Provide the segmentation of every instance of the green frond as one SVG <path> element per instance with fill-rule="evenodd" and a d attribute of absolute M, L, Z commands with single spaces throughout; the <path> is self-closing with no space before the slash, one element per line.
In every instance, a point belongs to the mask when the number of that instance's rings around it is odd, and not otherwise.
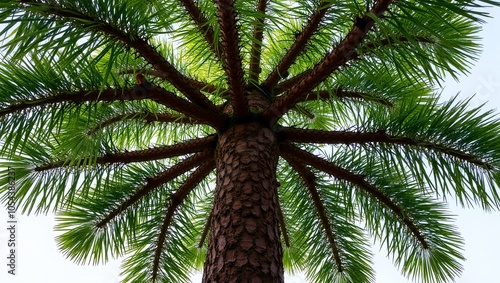
<path fill-rule="evenodd" d="M 383 207 L 377 207 L 376 203 L 358 194 L 358 200 L 368 228 L 376 241 L 387 249 L 387 253 L 406 276 L 423 282 L 448 282 L 460 274 L 463 268 L 461 262 L 464 258 L 461 252 L 463 248 L 463 242 L 455 227 L 450 224 L 453 218 L 447 214 L 447 208 L 442 204 L 425 197 L 417 186 L 409 184 L 396 185 L 392 184 L 385 184 L 384 192 L 392 197 L 407 213 L 411 214 L 411 219 L 416 223 L 424 238 L 428 243 L 428 247 L 424 247 L 411 237 L 404 225 Z M 379 182 L 378 187 L 384 187 Z"/>
<path fill-rule="evenodd" d="M 323 200 L 330 223 L 334 232 L 334 236 L 338 244 L 341 263 L 340 267 L 336 262 L 331 246 L 326 238 L 316 210 L 302 180 L 289 174 L 287 180 L 283 180 L 282 186 L 287 189 L 280 190 L 285 207 L 288 207 L 287 228 L 290 233 L 293 249 L 290 255 L 293 259 L 292 264 L 298 265 L 300 269 L 304 269 L 311 282 L 374 282 L 374 274 L 370 265 L 371 259 L 368 243 L 367 236 L 357 224 L 358 216 L 352 211 L 352 207 L 338 200 L 349 198 L 348 191 L 329 182 L 327 178 L 318 178 L 318 189 Z M 308 221 L 301 221 L 301 219 L 308 219 Z"/>
<path fill-rule="evenodd" d="M 367 42 L 368 48 L 360 52 L 365 59 L 372 64 L 382 63 L 394 65 L 401 76 L 417 77 L 426 77 L 434 82 L 440 82 L 447 73 L 456 77 L 458 73 L 465 73 L 479 53 L 478 39 L 475 35 L 479 31 L 479 27 L 474 19 L 469 18 L 465 15 L 457 15 L 454 11 L 446 9 L 428 9 L 426 2 L 421 5 L 417 4 L 403 4 L 385 19 L 379 23 L 380 32 L 371 34 L 375 37 Z"/>
<path fill-rule="evenodd" d="M 500 133 L 500 122 L 493 115 L 491 111 L 485 112 L 478 108 L 469 109 L 467 101 L 458 103 L 453 99 L 438 106 L 425 103 L 421 105 L 403 106 L 400 110 L 381 119 L 371 119 L 374 123 L 373 128 L 383 129 L 389 133 L 399 134 L 430 143 L 430 145 L 424 145 L 411 148 L 398 147 L 387 150 L 380 148 L 380 154 L 399 168 L 409 168 L 418 182 L 428 184 L 434 192 L 445 197 L 455 195 L 459 204 L 464 205 L 478 204 L 486 209 L 495 209 L 498 205 L 500 200 L 495 188 L 499 185 L 497 181 L 500 153 L 495 149 L 500 148 L 498 137 Z M 409 160 L 424 160 L 427 162 L 417 164 Z M 430 169 L 431 174 L 425 173 Z M 459 152 L 466 153 L 460 156 Z"/>
<path fill-rule="evenodd" d="M 131 190 L 132 186 L 114 184 L 113 190 L 108 190 L 97 197 L 88 198 L 85 194 L 76 198 L 71 207 L 58 213 L 55 230 L 60 233 L 56 240 L 61 251 L 69 258 L 75 262 L 80 264 L 89 263 L 95 264 L 104 263 L 113 258 L 117 258 L 123 255 L 127 246 L 133 239 L 135 232 L 134 226 L 137 225 L 138 220 L 135 212 L 131 210 L 123 214 L 121 219 L 106 227 L 102 228 L 96 228 L 95 223 L 108 208 L 117 200 L 123 199 Z"/>
<path fill-rule="evenodd" d="M 78 97 L 78 93 L 83 93 L 87 90 L 97 92 L 103 78 L 100 72 L 82 60 L 77 64 L 71 65 L 66 68 L 53 61 L 30 56 L 30 58 L 16 64 L 9 64 L 3 63 L 0 73 L 0 83 L 2 87 L 0 94 L 0 133 L 4 139 L 2 151 L 7 149 L 3 146 L 8 146 L 14 152 L 22 140 L 28 140 L 29 136 L 37 135 L 42 138 L 59 131 L 64 123 L 69 123 L 72 116 L 77 116 L 81 113 L 92 112 L 91 101 L 84 103 L 85 99 Z M 75 95 L 75 102 L 71 103 L 71 95 Z"/>
<path fill-rule="evenodd" d="M 123 274 L 125 277 L 123 282 L 152 282 L 152 262 L 156 246 L 150 239 L 157 239 L 157 230 L 163 214 L 154 213 L 150 222 L 144 223 L 140 232 L 137 236 L 137 239 L 123 263 Z M 177 230 L 173 228 L 168 234 L 163 252 L 161 263 L 161 267 L 157 276 L 155 282 L 189 282 L 188 278 L 189 272 L 193 267 L 190 263 L 192 262 L 192 256 L 188 248 L 182 240 L 185 236 L 183 229 Z M 185 229 L 193 228 L 185 225 Z M 185 220 L 183 224 L 189 224 Z"/>
<path fill-rule="evenodd" d="M 69 1 L 62 0 L 46 3 L 26 1 L 22 4 L 17 1 L 9 1 L 5 4 L 6 8 L 0 15 L 1 22 L 8 22 L 7 28 L 3 30 L 1 35 L 6 35 L 8 40 L 4 46 L 12 58 L 21 58 L 33 52 L 49 58 L 55 57 L 62 58 L 69 62 L 77 56 L 87 57 L 111 40 L 112 35 L 104 35 L 99 33 L 103 26 L 112 26 L 134 37 L 139 38 L 162 32 L 161 27 L 156 25 L 157 15 L 149 5 L 139 4 L 141 1 L 106 1 L 102 0 L 96 1 Z M 165 18 L 159 22 L 165 22 Z M 70 21 L 65 20 L 69 17 Z"/>
<path fill-rule="evenodd" d="M 119 214 L 104 226 L 100 227 L 98 223 L 111 211 L 122 204 L 142 186 L 144 180 L 151 177 L 151 172 L 158 169 L 153 166 L 145 166 L 141 164 L 132 166 L 113 175 L 105 186 L 91 188 L 88 192 L 76 195 L 71 205 L 60 210 L 57 217 L 58 223 L 55 229 L 61 233 L 57 238 L 58 245 L 65 255 L 78 263 L 90 262 L 94 264 L 103 263 L 112 258 L 124 256 L 126 252 L 130 252 L 130 247 L 140 245 L 145 233 L 152 233 L 146 228 L 137 228 L 150 225 L 159 219 L 157 213 L 164 211 L 164 207 L 170 196 L 174 191 L 178 180 L 174 180 L 156 189 L 129 207 L 124 208 Z M 175 229 L 184 235 L 177 244 L 183 244 L 189 247 L 193 246 L 198 234 L 192 231 L 199 231 L 201 222 L 192 225 L 183 218 L 189 219 L 201 211 L 195 211 L 188 201 L 186 206 L 191 207 L 188 215 L 183 215 L 176 221 L 181 221 L 180 226 L 174 225 Z M 186 247 L 185 253 L 191 256 Z M 191 239 L 186 237 L 192 235 Z"/>
<path fill-rule="evenodd" d="M 463 206 L 478 206 L 486 210 L 500 209 L 500 121 L 494 112 L 470 107 L 470 100 L 440 102 L 436 89 L 447 75 L 454 77 L 468 72 L 480 52 L 478 35 L 489 6 L 500 6 L 500 1 L 447 0 L 411 1 L 267 0 L 265 12 L 257 8 L 259 0 L 234 0 L 235 30 L 222 27 L 216 4 L 210 0 L 185 1 L 153 0 L 63 0 L 27 1 L 5 0 L 0 3 L 0 131 L 0 171 L 14 170 L 16 175 L 16 200 L 22 213 L 57 212 L 57 243 L 64 255 L 78 263 L 98 264 L 122 256 L 124 282 L 188 282 L 191 270 L 203 267 L 208 245 L 207 231 L 212 211 L 214 174 L 208 175 L 170 211 L 173 195 L 203 161 L 213 157 L 211 152 L 189 156 L 190 152 L 159 160 L 120 162 L 103 162 L 103 156 L 169 146 L 210 135 L 217 137 L 236 123 L 242 123 L 227 106 L 247 107 L 231 100 L 259 90 L 272 107 L 243 119 L 269 125 L 280 138 L 280 129 L 308 129 L 312 135 L 319 132 L 377 135 L 381 139 L 347 142 L 305 143 L 283 140 L 278 172 L 280 208 L 284 223 L 282 227 L 283 263 L 287 271 L 304 271 L 311 282 L 375 282 L 370 243 L 372 239 L 383 248 L 403 274 L 412 280 L 432 283 L 453 281 L 462 272 L 463 243 L 444 202 L 451 198 Z M 285 143 L 298 149 L 321 164 L 307 162 L 305 157 L 288 157 Z M 0 174 L 0 201 L 7 202 L 8 174 Z M 294 44 L 298 47 L 285 67 L 279 67 Z M 243 74 L 231 83 L 231 69 L 236 68 Z M 313 180 L 305 180 L 300 167 L 310 173 Z M 318 22 L 308 31 L 307 27 L 316 14 Z M 302 36 L 308 38 L 299 47 L 296 40 Z M 298 166 L 287 158 L 298 158 Z M 146 82 L 135 77 L 143 74 Z M 260 27 L 263 37 L 254 31 Z M 228 37 L 236 42 L 223 42 Z"/>
<path fill-rule="evenodd" d="M 26 142 L 22 152 L 1 163 L 1 168 L 11 168 L 16 171 L 17 181 L 16 199 L 24 213 L 45 213 L 51 210 L 55 211 L 72 206 L 75 197 L 85 198 L 95 190 L 114 190 L 110 181 L 123 182 L 127 180 L 136 186 L 142 186 L 144 181 L 177 162 L 177 157 L 166 160 L 124 164 L 96 164 L 97 157 L 105 154 L 103 147 L 95 148 L 95 156 L 88 152 L 82 152 L 72 155 L 70 151 L 61 151 L 62 147 L 56 147 L 49 143 L 32 142 Z M 117 149 L 109 149 L 108 154 Z M 5 184 L 9 181 L 1 179 Z"/>
<path fill-rule="evenodd" d="M 160 259 L 160 268 L 157 272 L 157 276 L 154 282 L 189 282 L 188 277 L 192 269 L 196 267 L 196 261 L 199 265 L 199 257 L 204 255 L 204 249 L 197 248 L 204 223 L 208 217 L 206 205 L 204 210 L 197 206 L 201 202 L 207 203 L 206 197 L 210 197 L 210 194 L 206 195 L 206 191 L 202 190 L 201 195 L 202 200 L 197 197 L 190 197 L 178 209 L 170 225 L 162 251 Z M 125 276 L 124 282 L 144 282 L 151 281 L 153 272 L 152 267 L 152 263 L 157 246 L 158 232 L 162 222 L 166 210 L 159 205 L 149 211 L 149 219 L 142 224 L 140 230 L 136 232 L 137 236 L 134 240 L 123 264 L 123 273 Z"/>
<path fill-rule="evenodd" d="M 374 197 L 360 188 L 345 182 L 333 182 L 337 187 L 329 192 L 336 196 L 332 198 L 335 203 L 340 199 L 353 205 L 352 209 L 360 214 L 355 216 L 357 222 L 365 225 L 369 233 L 377 243 L 384 247 L 387 253 L 406 276 L 425 282 L 448 282 L 461 273 L 463 257 L 461 253 L 463 249 L 463 242 L 455 227 L 452 225 L 453 217 L 447 213 L 448 208 L 441 202 L 434 197 L 429 197 L 425 187 L 413 181 L 411 176 L 405 176 L 385 168 L 385 163 L 382 158 L 371 156 L 361 149 L 357 150 L 352 149 L 350 153 L 334 152 L 332 158 L 334 163 L 367 178 L 379 192 L 389 198 L 402 212 L 405 221 L 384 203 L 378 201 L 374 201 Z M 407 225 L 407 221 L 411 221 L 418 231 L 411 232 L 412 227 Z M 338 196 L 338 191 L 343 192 L 343 196 Z"/>

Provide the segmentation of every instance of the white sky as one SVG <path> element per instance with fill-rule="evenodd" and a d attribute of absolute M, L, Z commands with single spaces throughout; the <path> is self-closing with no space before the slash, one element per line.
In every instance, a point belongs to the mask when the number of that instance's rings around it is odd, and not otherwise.
<path fill-rule="evenodd" d="M 55 243 L 53 230 L 54 222 L 52 216 L 25 216 L 17 215 L 17 254 L 16 269 L 17 275 L 13 276 L 7 273 L 8 240 L 7 221 L 7 212 L 3 207 L 0 211 L 0 282 L 11 283 L 57 283 L 61 282 L 80 283 L 119 283 L 120 261 L 113 261 L 103 266 L 79 266 L 64 258 L 57 248 Z M 486 213 L 479 209 L 464 209 L 452 207 L 453 213 L 458 215 L 456 223 L 465 240 L 465 255 L 467 260 L 464 264 L 464 271 L 461 277 L 457 279 L 456 283 L 496 283 L 500 282 L 498 278 L 500 262 L 500 212 Z M 496 109 L 500 113 L 500 37 L 498 36 L 500 28 L 500 8 L 492 10 L 493 19 L 489 19 L 482 34 L 484 47 L 483 53 L 480 59 L 471 70 L 471 75 L 461 77 L 459 82 L 447 81 L 443 96 L 451 96 L 460 91 L 463 98 L 476 94 L 472 101 L 473 107 L 486 103 L 485 108 L 490 109 Z M 393 282 L 402 283 L 411 282 L 401 276 L 399 272 L 383 254 L 377 253 L 375 257 L 375 267 L 378 283 L 388 283 Z M 287 278 L 286 283 L 306 283 L 305 278 L 299 275 Z M 194 275 L 193 282 L 201 282 L 201 275 Z M 374 248 L 374 252 L 378 252 L 378 248 Z"/>

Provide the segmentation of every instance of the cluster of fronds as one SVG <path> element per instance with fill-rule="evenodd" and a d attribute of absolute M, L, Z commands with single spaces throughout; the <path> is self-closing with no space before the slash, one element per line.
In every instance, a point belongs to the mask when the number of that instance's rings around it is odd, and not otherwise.
<path fill-rule="evenodd" d="M 380 243 L 405 275 L 427 282 L 445 282 L 460 274 L 462 241 L 442 200 L 454 197 L 462 206 L 476 205 L 488 210 L 500 207 L 500 123 L 493 113 L 469 108 L 467 102 L 439 102 L 434 89 L 445 75 L 465 72 L 478 52 L 476 36 L 486 5 L 499 5 L 496 1 L 449 0 L 411 1 L 222 0 L 218 1 L 114 0 L 6 0 L 0 3 L 0 15 L 3 58 L 0 69 L 0 145 L 1 167 L 16 169 L 18 203 L 23 213 L 58 211 L 59 246 L 66 255 L 77 262 L 101 263 L 112 257 L 126 256 L 123 267 L 125 282 L 187 281 L 190 270 L 203 264 L 211 208 L 214 161 L 213 152 L 218 135 L 235 123 L 257 121 L 275 130 L 280 142 L 280 161 L 278 170 L 284 262 L 289 270 L 305 270 L 312 282 L 373 282 L 370 247 L 373 238 Z M 256 92 L 265 97 L 270 106 L 260 113 L 251 113 L 246 94 Z M 0 183 L 4 197 L 8 174 L 1 174 Z"/>

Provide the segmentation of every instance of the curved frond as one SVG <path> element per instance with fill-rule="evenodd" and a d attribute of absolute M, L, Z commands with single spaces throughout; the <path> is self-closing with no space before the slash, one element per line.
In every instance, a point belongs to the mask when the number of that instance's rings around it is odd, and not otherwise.
<path fill-rule="evenodd" d="M 310 186 L 310 180 L 304 180 L 304 176 L 299 179 L 295 179 L 302 173 L 297 173 L 290 176 L 284 183 L 288 188 L 283 194 L 293 205 L 288 212 L 290 214 L 287 227 L 291 238 L 292 248 L 290 257 L 294 259 L 299 269 L 304 269 L 311 282 L 362 282 L 371 282 L 374 278 L 374 273 L 369 264 L 371 260 L 367 238 L 361 227 L 355 225 L 356 217 L 352 212 L 352 207 L 343 205 L 337 200 L 349 197 L 343 191 L 339 190 L 327 182 L 323 182 L 320 177 L 316 182 L 316 192 L 311 193 L 311 189 L 304 189 L 303 186 Z M 305 165 L 299 165 L 292 156 L 287 156 L 286 160 L 295 166 L 293 168 L 303 172 Z M 317 210 L 318 205 L 323 206 L 323 211 Z M 301 221 L 297 219 L 308 219 L 308 221 Z"/>

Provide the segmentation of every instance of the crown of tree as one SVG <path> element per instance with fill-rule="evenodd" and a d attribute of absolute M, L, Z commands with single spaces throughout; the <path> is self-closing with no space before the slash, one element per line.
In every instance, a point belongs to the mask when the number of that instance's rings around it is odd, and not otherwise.
<path fill-rule="evenodd" d="M 16 171 L 16 201 L 23 213 L 57 212 L 58 245 L 64 254 L 77 263 L 102 263 L 113 257 L 123 257 L 124 282 L 186 282 L 192 269 L 204 266 L 204 282 L 283 282 L 283 270 L 304 270 L 311 282 L 374 282 L 370 245 L 375 240 L 406 276 L 425 282 L 449 282 L 461 273 L 463 242 L 447 210 L 446 199 L 454 199 L 463 206 L 478 206 L 486 210 L 500 208 L 500 122 L 495 114 L 453 99 L 442 103 L 436 89 L 445 76 L 465 73 L 479 52 L 477 35 L 489 5 L 499 5 L 498 1 L 446 0 L 415 1 L 207 0 L 55 0 L 21 1 L 3 0 L 0 6 L 2 59 L 0 74 L 0 167 Z M 2 174 L 0 192 L 4 202 L 9 198 L 7 174 Z"/>

